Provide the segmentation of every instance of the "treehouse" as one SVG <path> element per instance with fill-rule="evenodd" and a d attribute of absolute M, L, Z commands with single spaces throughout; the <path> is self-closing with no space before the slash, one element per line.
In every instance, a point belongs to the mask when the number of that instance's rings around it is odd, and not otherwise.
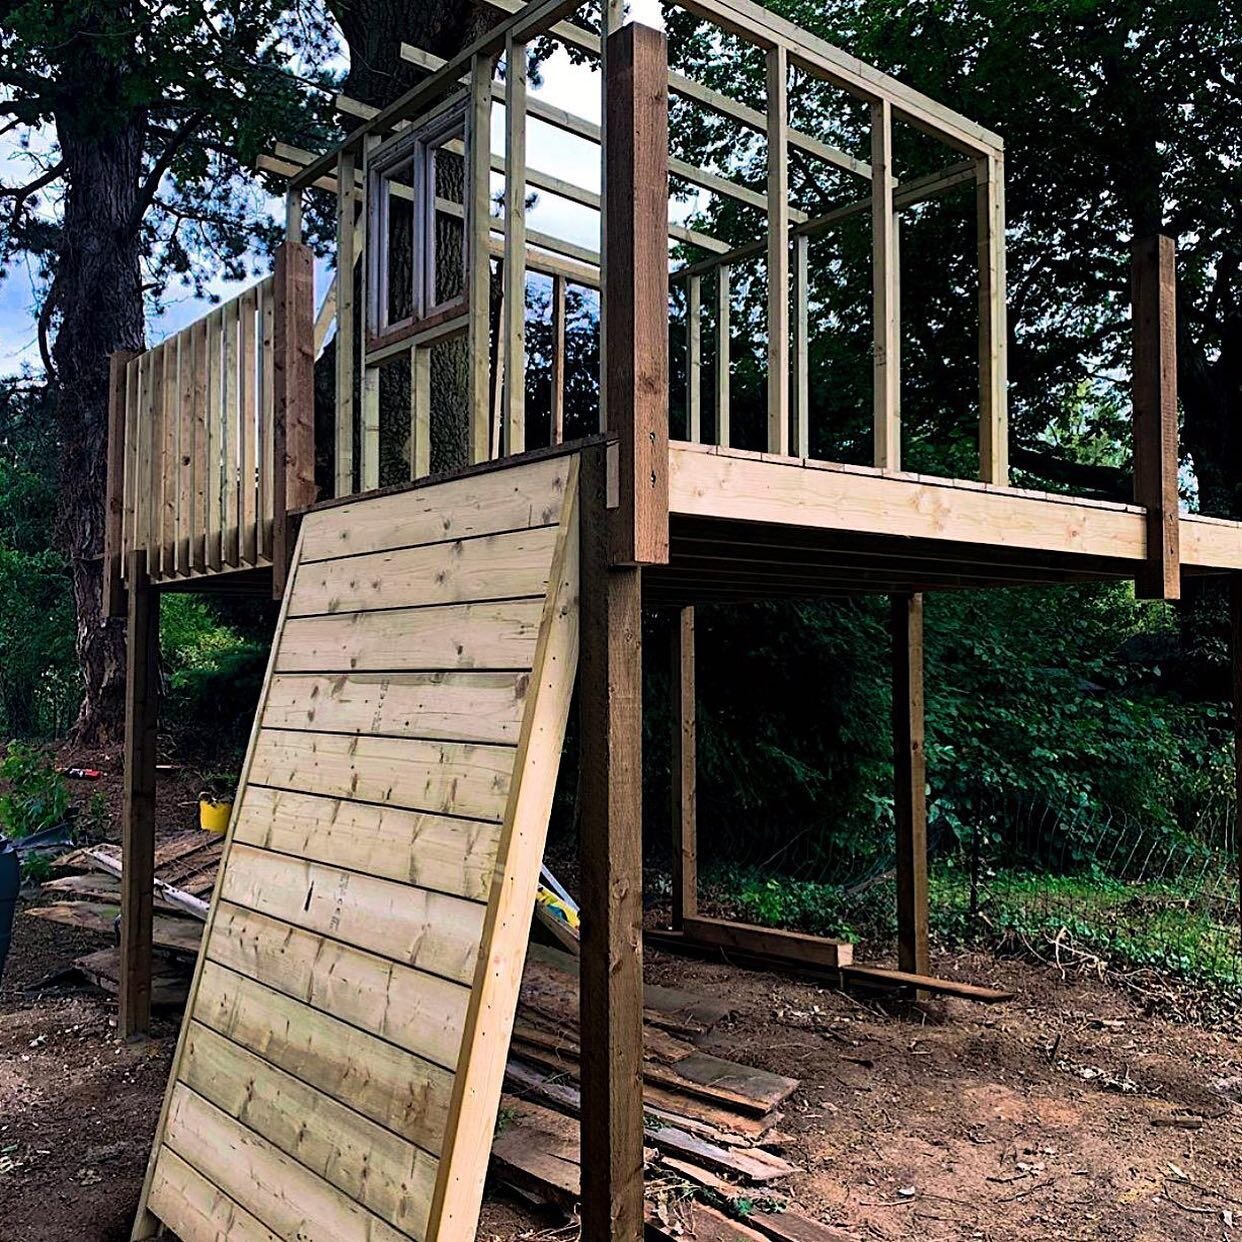
<path fill-rule="evenodd" d="M 737 99 L 668 66 L 665 36 L 605 5 L 602 36 L 579 22 L 573 0 L 490 0 L 498 24 L 451 61 L 403 48 L 425 77 L 382 111 L 342 99 L 357 127 L 331 152 L 273 151 L 262 166 L 288 177 L 287 234 L 271 276 L 146 353 L 113 359 L 105 585 L 110 613 L 128 616 L 130 652 L 120 1008 L 125 1035 L 147 1029 L 151 991 L 154 778 L 159 599 L 165 591 L 272 592 L 282 611 L 133 1236 L 464 1239 L 475 1232 L 571 695 L 580 704 L 581 934 L 580 988 L 582 1221 L 590 1240 L 639 1238 L 643 1228 L 641 709 L 642 608 L 675 612 L 674 930 L 662 940 L 862 972 L 844 945 L 701 918 L 696 905 L 694 609 L 696 604 L 876 593 L 892 597 L 900 968 L 888 982 L 928 989 L 921 600 L 927 591 L 1133 578 L 1144 595 L 1176 599 L 1183 575 L 1242 571 L 1242 526 L 1178 511 L 1172 243 L 1152 238 L 1134 245 L 1134 503 L 1114 503 L 1012 487 L 1008 467 L 1003 146 L 1000 137 L 747 0 L 684 0 L 669 13 L 706 46 L 754 65 L 767 85 L 762 101 Z M 904 218 L 966 195 L 973 273 L 947 287 L 977 317 L 976 477 L 935 477 L 903 470 L 903 326 L 901 242 Z M 845 234 L 870 257 L 870 288 L 854 318 L 869 327 L 869 462 L 827 461 L 811 361 L 817 333 L 845 331 L 816 305 L 815 269 Z M 575 82 L 591 97 L 578 114 L 546 101 L 528 80 L 527 51 L 570 49 Z M 686 160 L 677 133 L 699 117 L 758 177 Z M 318 266 L 300 234 L 307 196 L 325 196 L 337 224 L 334 262 Z"/>

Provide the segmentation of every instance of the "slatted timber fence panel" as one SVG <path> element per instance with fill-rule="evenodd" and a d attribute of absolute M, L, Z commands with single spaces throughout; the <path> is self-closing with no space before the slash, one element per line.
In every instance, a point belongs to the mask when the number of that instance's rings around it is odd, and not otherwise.
<path fill-rule="evenodd" d="M 577 658 L 577 457 L 565 455 L 313 511 L 304 519 L 133 1237 L 153 1238 L 162 1221 L 186 1242 L 224 1238 L 338 1241 L 474 1237 Z"/>
<path fill-rule="evenodd" d="M 274 428 L 276 409 L 274 308 L 275 278 L 269 277 L 152 349 L 128 359 L 114 385 L 123 415 L 123 475 L 119 541 L 122 551 L 146 550 L 152 581 L 168 581 L 231 568 L 252 568 L 271 564 L 276 497 Z M 118 572 L 124 575 L 126 556 L 121 555 Z"/>

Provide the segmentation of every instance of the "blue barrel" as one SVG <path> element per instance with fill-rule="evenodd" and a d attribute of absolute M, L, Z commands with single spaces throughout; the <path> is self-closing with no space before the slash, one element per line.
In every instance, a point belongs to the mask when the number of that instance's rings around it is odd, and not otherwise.
<path fill-rule="evenodd" d="M 20 865 L 18 856 L 11 842 L 0 837 L 0 977 L 2 977 L 10 943 L 20 882 Z"/>

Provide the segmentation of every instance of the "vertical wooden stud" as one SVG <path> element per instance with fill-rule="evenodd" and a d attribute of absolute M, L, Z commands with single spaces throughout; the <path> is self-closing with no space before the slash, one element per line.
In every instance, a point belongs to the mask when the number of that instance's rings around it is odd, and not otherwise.
<path fill-rule="evenodd" d="M 122 859 L 120 944 L 119 1031 L 124 1038 L 149 1032 L 151 1003 L 155 822 L 156 736 L 159 684 L 159 596 L 149 583 L 146 551 L 131 552 L 129 568 L 124 779 L 122 826 Z"/>
<path fill-rule="evenodd" d="M 124 529 L 126 482 L 125 467 L 128 445 L 126 440 L 127 384 L 128 363 L 136 355 L 131 351 L 118 351 L 109 357 L 109 373 L 107 464 L 105 514 L 104 615 L 111 617 L 121 617 L 125 606 L 122 567 L 125 540 Z"/>
<path fill-rule="evenodd" d="M 277 250 L 273 289 L 273 464 L 272 487 L 273 525 L 273 597 L 281 598 L 293 551 L 292 534 L 287 515 L 316 501 L 314 422 L 314 325 L 313 258 L 309 246 L 287 243 Z"/>
<path fill-rule="evenodd" d="M 697 443 L 701 441 L 701 382 L 702 360 L 701 335 L 701 277 L 693 274 L 687 281 L 686 310 L 686 440 Z"/>
<path fill-rule="evenodd" d="M 550 442 L 555 445 L 564 442 L 565 407 L 567 364 L 566 348 L 567 282 L 565 276 L 555 275 L 552 280 L 552 337 Z"/>
<path fill-rule="evenodd" d="M 192 572 L 202 573 L 206 565 L 206 543 L 208 500 L 208 479 L 210 471 L 208 442 L 208 320 L 205 316 L 192 326 L 193 385 L 192 389 L 193 443 L 194 456 L 190 562 Z"/>
<path fill-rule="evenodd" d="M 222 346 L 224 309 L 220 308 L 209 316 L 207 327 L 207 415 L 208 419 L 207 488 L 208 511 L 206 553 L 207 568 L 213 572 L 218 571 L 222 564 L 222 505 L 223 383 Z"/>
<path fill-rule="evenodd" d="M 923 595 L 894 595 L 891 605 L 893 656 L 892 716 L 893 724 L 899 965 L 902 970 L 926 974 L 929 967 L 925 756 L 924 752 Z"/>
<path fill-rule="evenodd" d="M 159 571 L 162 579 L 172 578 L 176 573 L 175 552 L 177 533 L 178 441 L 180 379 L 179 374 L 180 352 L 180 336 L 169 338 L 163 345 L 164 363 L 162 381 L 162 444 L 160 452 L 161 507 L 158 532 L 159 552 Z"/>
<path fill-rule="evenodd" d="M 1146 559 L 1136 576 L 1136 592 L 1141 598 L 1180 599 L 1180 522 L 1178 502 L 1178 450 L 1175 249 L 1172 238 L 1160 235 L 1135 241 L 1132 257 L 1134 491 L 1135 501 L 1147 511 Z"/>
<path fill-rule="evenodd" d="M 630 23 L 609 36 L 604 47 L 607 81 L 607 146 L 605 154 L 609 195 L 606 213 L 609 273 L 604 290 L 604 312 L 609 331 L 607 373 L 609 431 L 619 439 L 619 506 L 613 513 L 613 557 L 617 563 L 654 564 L 668 560 L 668 388 L 667 265 L 668 160 L 667 55 L 664 35 L 648 27 Z"/>
<path fill-rule="evenodd" d="M 787 456 L 789 450 L 789 275 L 789 191 L 787 133 L 788 103 L 788 61 L 786 48 L 778 45 L 767 51 L 767 275 L 768 279 L 767 300 L 767 448 L 770 453 Z"/>
<path fill-rule="evenodd" d="M 809 238 L 802 233 L 794 239 L 794 322 L 793 329 L 794 347 L 793 354 L 794 428 L 791 449 L 794 455 L 806 459 L 810 454 L 809 421 Z"/>
<path fill-rule="evenodd" d="M 697 915 L 697 739 L 695 641 L 695 609 L 689 607 L 681 609 L 671 631 L 670 681 L 672 697 L 671 799 L 673 879 L 672 888 L 672 926 L 676 931 L 682 927 L 684 918 Z"/>
<path fill-rule="evenodd" d="M 140 491 L 139 473 L 144 355 L 139 353 L 131 359 L 126 368 L 125 397 L 125 455 L 123 536 L 120 548 L 120 570 L 123 576 L 128 574 L 128 552 L 139 545 L 138 524 L 138 499 Z"/>
<path fill-rule="evenodd" d="M 354 492 L 354 433 L 355 303 L 356 217 L 355 184 L 357 160 L 353 150 L 342 150 L 338 163 L 337 251 L 336 410 L 335 445 L 335 494 L 342 497 Z"/>
<path fill-rule="evenodd" d="M 239 300 L 241 355 L 239 381 L 241 392 L 241 412 L 239 456 L 240 468 L 240 528 L 239 555 L 243 564 L 252 566 L 257 563 L 258 545 L 257 470 L 258 448 L 258 302 L 256 290 L 250 289 Z"/>
<path fill-rule="evenodd" d="M 1003 157 L 989 155 L 976 163 L 977 232 L 980 277 L 979 292 L 980 316 L 979 345 L 980 367 L 980 475 L 983 481 L 1003 486 L 1008 484 L 1008 412 L 1005 219 Z"/>
<path fill-rule="evenodd" d="M 580 684 L 582 789 L 581 887 L 582 909 L 580 981 L 582 1235 L 584 1242 L 637 1242 L 643 1235 L 641 752 L 641 597 L 639 568 L 610 566 L 605 453 L 598 446 L 582 454 Z"/>
<path fill-rule="evenodd" d="M 729 265 L 722 264 L 717 268 L 716 329 L 716 360 L 715 383 L 717 444 L 727 447 L 731 444 L 731 273 Z"/>
<path fill-rule="evenodd" d="M 273 478 L 277 465 L 275 455 L 275 387 L 274 364 L 275 320 L 275 279 L 270 277 L 260 288 L 260 367 L 258 504 L 259 514 L 259 555 L 270 560 L 272 553 L 273 527 Z"/>
<path fill-rule="evenodd" d="M 526 233 L 525 201 L 526 187 L 526 121 L 527 75 L 526 44 L 506 39 L 506 118 L 504 282 L 504 332 L 506 340 L 506 368 L 504 414 L 501 455 L 513 455 L 525 451 L 525 395 Z"/>
<path fill-rule="evenodd" d="M 873 261 L 874 463 L 877 467 L 897 470 L 901 469 L 901 433 L 899 413 L 899 379 L 897 301 L 897 262 L 895 249 L 893 196 L 895 183 L 892 164 L 892 116 L 890 102 L 884 98 L 871 106 Z"/>
<path fill-rule="evenodd" d="M 286 208 L 286 241 L 294 243 L 302 242 L 303 210 L 302 191 L 290 189 L 286 194 L 285 202 Z"/>
<path fill-rule="evenodd" d="M 414 480 L 425 477 L 430 473 L 430 432 L 431 418 L 430 349 L 416 347 L 410 350 L 411 384 L 410 462 L 410 477 Z"/>
<path fill-rule="evenodd" d="M 491 299 L 490 210 L 492 78 L 493 69 L 490 56 L 476 55 L 471 63 L 471 100 L 468 124 L 469 160 L 468 234 L 468 342 L 470 374 L 468 450 L 471 464 L 487 460 L 490 453 L 489 433 L 491 396 L 490 383 L 491 337 L 490 304 Z"/>

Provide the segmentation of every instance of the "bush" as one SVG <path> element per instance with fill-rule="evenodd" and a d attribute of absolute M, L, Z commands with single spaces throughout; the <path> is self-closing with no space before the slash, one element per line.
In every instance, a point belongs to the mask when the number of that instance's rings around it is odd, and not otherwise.
<path fill-rule="evenodd" d="M 67 783 L 56 767 L 50 754 L 45 750 L 12 740 L 7 747 L 5 758 L 0 764 L 0 778 L 7 782 L 8 789 L 0 798 L 0 829 L 11 839 L 21 839 L 64 822 L 69 810 L 69 793 Z"/>

